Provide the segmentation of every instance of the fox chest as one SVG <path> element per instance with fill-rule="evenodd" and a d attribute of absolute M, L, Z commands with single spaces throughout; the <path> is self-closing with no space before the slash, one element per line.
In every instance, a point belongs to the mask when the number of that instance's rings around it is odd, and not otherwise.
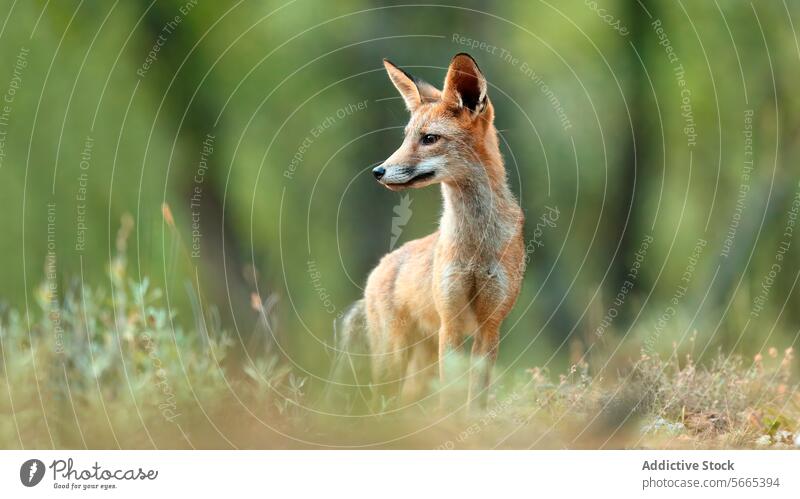
<path fill-rule="evenodd" d="M 453 261 L 434 266 L 434 298 L 446 308 L 464 310 L 489 307 L 502 304 L 507 300 L 509 293 L 509 284 L 506 271 L 499 262 L 491 261 Z"/>

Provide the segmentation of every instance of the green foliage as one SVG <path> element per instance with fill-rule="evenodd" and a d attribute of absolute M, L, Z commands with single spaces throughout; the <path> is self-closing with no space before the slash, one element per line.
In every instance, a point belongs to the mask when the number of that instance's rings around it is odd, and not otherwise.
<path fill-rule="evenodd" d="M 25 319 L 15 310 L 8 310 L 0 324 L 3 383 L 7 389 L 0 406 L 9 417 L 3 418 L 0 445 L 4 448 L 25 447 L 168 447 L 188 445 L 178 437 L 190 428 L 199 431 L 197 419 L 219 418 L 232 395 L 246 401 L 259 416 L 282 421 L 298 417 L 305 380 L 278 362 L 278 356 L 264 354 L 249 363 L 228 360 L 233 342 L 228 332 L 214 328 L 202 331 L 183 328 L 181 315 L 167 306 L 162 290 L 152 287 L 147 276 L 138 281 L 130 276 L 125 252 L 128 228 L 124 224 L 118 239 L 118 252 L 108 266 L 109 285 L 96 287 L 77 282 L 61 297 L 52 293 L 49 281 L 38 286 L 37 308 Z M 203 438 L 189 445 L 219 445 Z M 205 313 L 193 323 L 211 323 Z"/>

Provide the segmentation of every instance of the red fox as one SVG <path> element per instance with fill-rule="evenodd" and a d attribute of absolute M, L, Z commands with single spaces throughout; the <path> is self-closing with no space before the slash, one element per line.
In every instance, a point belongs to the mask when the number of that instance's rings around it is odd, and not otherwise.
<path fill-rule="evenodd" d="M 411 115 L 401 147 L 371 172 L 380 184 L 393 191 L 441 184 L 444 206 L 438 230 L 427 237 L 409 242 L 384 257 L 368 277 L 364 298 L 356 303 L 345 318 L 344 328 L 365 327 L 371 359 L 373 381 L 388 398 L 398 396 L 404 400 L 418 398 L 432 373 L 438 369 L 442 389 L 455 380 L 448 376 L 446 357 L 461 346 L 467 336 L 473 336 L 468 399 L 473 406 L 485 407 L 491 373 L 498 351 L 500 326 L 518 297 L 524 271 L 523 214 L 508 185 L 495 127 L 493 106 L 487 95 L 487 82 L 472 56 L 460 52 L 450 62 L 442 91 L 384 60 L 384 67 Z"/>

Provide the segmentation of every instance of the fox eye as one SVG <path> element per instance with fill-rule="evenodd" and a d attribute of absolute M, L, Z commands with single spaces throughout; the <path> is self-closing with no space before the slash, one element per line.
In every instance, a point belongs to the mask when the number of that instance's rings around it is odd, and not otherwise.
<path fill-rule="evenodd" d="M 430 145 L 435 143 L 439 140 L 440 136 L 439 135 L 431 134 L 424 134 L 421 139 L 421 143 L 424 145 Z"/>

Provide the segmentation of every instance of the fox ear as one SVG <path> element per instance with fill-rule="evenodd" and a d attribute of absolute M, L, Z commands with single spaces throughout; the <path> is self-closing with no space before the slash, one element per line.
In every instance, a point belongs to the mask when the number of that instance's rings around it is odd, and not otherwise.
<path fill-rule="evenodd" d="M 433 102 L 441 99 L 441 92 L 432 85 L 422 80 L 415 78 L 398 67 L 386 58 L 383 62 L 390 79 L 401 95 L 408 110 L 413 112 L 419 105 L 425 102 Z"/>
<path fill-rule="evenodd" d="M 473 58 L 465 53 L 458 53 L 451 61 L 445 80 L 443 95 L 443 100 L 453 106 L 459 108 L 465 107 L 476 115 L 485 109 L 486 105 L 487 82 Z"/>

